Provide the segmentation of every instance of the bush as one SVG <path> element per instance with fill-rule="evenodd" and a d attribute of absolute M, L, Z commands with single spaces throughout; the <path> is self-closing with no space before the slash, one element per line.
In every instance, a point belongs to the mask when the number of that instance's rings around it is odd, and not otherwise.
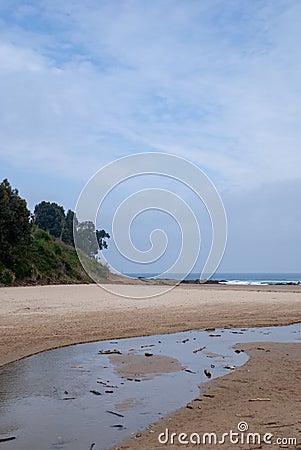
<path fill-rule="evenodd" d="M 14 273 L 11 269 L 6 268 L 2 268 L 1 270 L 0 268 L 0 283 L 3 284 L 11 284 L 15 282 L 16 277 Z"/>

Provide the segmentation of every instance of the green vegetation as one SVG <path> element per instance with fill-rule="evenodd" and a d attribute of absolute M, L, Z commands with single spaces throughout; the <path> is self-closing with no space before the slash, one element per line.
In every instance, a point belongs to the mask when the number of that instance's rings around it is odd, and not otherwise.
<path fill-rule="evenodd" d="M 79 260 L 74 246 L 73 235 L 73 222 L 74 214 L 70 209 L 66 216 L 63 208 L 55 203 L 43 202 L 36 206 L 33 221 L 30 217 L 30 212 L 27 208 L 26 201 L 18 196 L 18 191 L 10 186 L 8 180 L 4 180 L 0 185 L 0 284 L 4 285 L 19 284 L 45 284 L 88 283 L 93 282 L 84 270 Z M 80 258 L 85 258 L 88 265 L 99 280 L 105 281 L 110 274 L 108 268 L 98 263 L 94 256 L 97 252 L 93 249 L 89 255 L 82 253 Z M 93 223 L 93 228 L 88 228 L 98 240 L 110 237 L 104 230 L 96 231 Z M 86 229 L 84 224 L 78 224 L 81 228 Z M 106 243 L 100 248 L 106 248 Z M 90 240 L 90 235 L 86 233 Z M 100 233 L 99 237 L 95 233 Z"/>
<path fill-rule="evenodd" d="M 30 275 L 27 279 L 27 282 L 33 282 L 41 284 L 72 283 L 88 283 L 92 281 L 85 272 L 79 260 L 76 252 L 74 248 L 59 241 L 41 229 L 36 228 L 33 233 L 32 245 L 30 246 L 29 257 L 26 264 L 30 266 Z M 99 279 L 105 279 L 109 273 L 108 268 L 100 264 L 93 258 L 82 255 L 82 257 L 88 258 L 93 268 L 99 275 Z"/>
<path fill-rule="evenodd" d="M 101 250 L 107 247 L 106 239 L 110 239 L 110 235 L 104 230 L 95 230 L 95 226 L 93 222 L 89 221 L 79 222 L 72 210 L 68 210 L 66 215 L 63 207 L 55 203 L 52 203 L 43 201 L 36 205 L 34 210 L 33 221 L 37 226 L 51 235 L 58 238 L 66 244 L 74 246 L 74 238 L 73 231 L 75 230 L 76 234 L 77 246 L 88 255 L 94 256 Z"/>
<path fill-rule="evenodd" d="M 13 190 L 6 178 L 0 185 L 0 264 L 18 274 L 19 260 L 25 258 L 31 241 L 31 236 L 30 213 L 26 205 L 26 201 L 20 198 L 16 189 Z"/>
<path fill-rule="evenodd" d="M 43 201 L 35 206 L 34 213 L 34 223 L 40 228 L 55 237 L 62 237 L 63 230 L 65 221 L 65 215 L 64 208 L 58 204 Z"/>

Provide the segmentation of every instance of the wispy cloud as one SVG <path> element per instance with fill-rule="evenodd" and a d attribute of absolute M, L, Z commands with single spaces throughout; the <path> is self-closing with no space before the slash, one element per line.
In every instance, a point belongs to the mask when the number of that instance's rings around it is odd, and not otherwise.
<path fill-rule="evenodd" d="M 1 56 L 2 113 L 0 124 L 2 136 L 0 150 L 1 158 L 13 158 L 18 165 L 36 164 L 42 171 L 54 170 L 51 161 L 59 165 L 62 173 L 69 171 L 73 161 L 75 177 L 81 171 L 83 176 L 89 175 L 95 167 L 124 154 L 144 150 L 167 151 L 188 157 L 213 174 L 216 182 L 222 186 L 238 188 L 250 187 L 268 181 L 299 178 L 301 129 L 299 125 L 301 99 L 300 34 L 301 5 L 298 1 L 252 2 L 191 1 L 183 2 L 166 0 L 146 3 L 132 0 L 119 2 L 97 1 L 79 2 L 48 0 L 21 5 L 16 1 L 2 7 Z"/>

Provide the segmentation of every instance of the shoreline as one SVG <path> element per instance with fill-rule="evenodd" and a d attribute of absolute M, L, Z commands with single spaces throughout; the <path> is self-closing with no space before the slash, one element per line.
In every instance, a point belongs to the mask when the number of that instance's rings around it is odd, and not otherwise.
<path fill-rule="evenodd" d="M 291 286 L 232 286 L 200 285 L 178 286 L 162 296 L 134 299 L 115 296 L 96 285 L 62 285 L 0 288 L 1 323 L 0 328 L 0 366 L 40 352 L 64 346 L 101 340 L 157 334 L 161 334 L 205 328 L 225 328 L 285 325 L 301 322 L 301 287 Z M 124 289 L 137 289 L 141 292 L 156 292 L 157 286 L 129 286 Z"/>

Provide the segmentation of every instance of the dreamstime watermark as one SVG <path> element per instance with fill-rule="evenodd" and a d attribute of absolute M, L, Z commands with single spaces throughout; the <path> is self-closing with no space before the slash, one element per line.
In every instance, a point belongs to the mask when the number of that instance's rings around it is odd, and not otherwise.
<path fill-rule="evenodd" d="M 168 428 L 163 432 L 158 435 L 158 440 L 160 444 L 165 445 L 176 445 L 174 444 L 187 445 L 191 444 L 196 445 L 218 445 L 229 444 L 238 445 L 236 444 L 245 445 L 297 445 L 297 439 L 290 437 L 276 437 L 271 433 L 266 433 L 250 432 L 248 423 L 243 421 L 238 423 L 237 430 L 230 430 L 219 435 L 214 432 L 210 432 L 198 433 L 194 432 L 189 434 L 184 432 L 176 433 L 169 430 Z"/>
<path fill-rule="evenodd" d="M 98 284 L 107 290 L 119 295 L 131 297 L 149 297 L 161 294 L 171 289 L 175 285 L 162 285 L 156 292 L 144 290 L 142 294 L 135 292 L 124 292 L 120 286 L 104 284 L 101 276 L 90 259 L 85 256 L 91 246 L 98 245 L 96 234 L 87 234 L 86 242 L 87 250 L 83 252 L 83 233 L 79 236 L 77 222 L 94 224 L 95 230 L 97 216 L 105 200 L 124 183 L 137 177 L 146 177 L 150 175 L 157 175 L 166 179 L 166 185 L 171 180 L 191 191 L 195 199 L 194 207 L 198 208 L 197 202 L 202 203 L 206 208 L 211 224 L 211 246 L 205 263 L 200 270 L 200 281 L 207 279 L 216 271 L 224 252 L 227 238 L 227 224 L 226 215 L 223 203 L 214 184 L 202 170 L 194 164 L 187 160 L 173 155 L 162 153 L 138 153 L 116 160 L 97 171 L 86 184 L 79 197 L 75 211 L 74 234 L 75 247 L 82 265 L 90 277 Z M 171 279 L 173 274 L 181 274 L 182 280 L 190 273 L 199 257 L 201 245 L 201 235 L 199 223 L 191 205 L 181 196 L 167 188 L 152 187 L 140 189 L 126 196 L 115 209 L 112 220 L 110 234 L 115 247 L 121 256 L 127 261 L 148 267 L 164 256 L 169 242 L 168 237 L 164 230 L 156 225 L 149 236 L 149 247 L 146 251 L 142 251 L 135 246 L 131 234 L 132 225 L 135 219 L 143 213 L 153 210 L 166 213 L 176 222 L 180 230 L 182 240 L 179 253 L 175 259 L 159 276 Z"/>

